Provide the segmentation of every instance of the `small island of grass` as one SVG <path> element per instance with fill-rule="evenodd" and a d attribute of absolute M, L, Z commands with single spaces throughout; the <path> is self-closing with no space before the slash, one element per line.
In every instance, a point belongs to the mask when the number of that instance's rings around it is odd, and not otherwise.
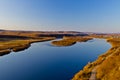
<path fill-rule="evenodd" d="M 69 46 L 73 45 L 77 42 L 85 42 L 92 39 L 93 38 L 83 37 L 77 36 L 73 36 L 71 37 L 63 37 L 63 39 L 58 41 L 52 41 L 51 44 L 55 46 Z"/>

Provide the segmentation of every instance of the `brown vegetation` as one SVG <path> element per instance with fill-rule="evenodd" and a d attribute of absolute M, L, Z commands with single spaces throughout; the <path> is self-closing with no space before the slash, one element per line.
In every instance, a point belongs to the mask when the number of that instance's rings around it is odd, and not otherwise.
<path fill-rule="evenodd" d="M 86 65 L 83 69 L 84 70 L 82 70 L 75 75 L 72 80 L 88 80 L 90 76 L 91 71 L 95 68 L 96 68 L 97 76 L 96 76 L 98 80 L 120 80 L 120 75 L 119 77 L 120 73 L 120 39 L 111 39 L 107 40 L 107 41 L 112 44 L 112 48 L 109 50 L 104 54 L 100 56 L 99 57 L 96 61 L 93 62 Z"/>
<path fill-rule="evenodd" d="M 52 45 L 57 46 L 70 46 L 76 43 L 76 42 L 68 39 L 64 39 L 62 40 L 56 41 L 52 41 Z"/>
<path fill-rule="evenodd" d="M 7 54 L 11 52 L 12 51 L 16 51 L 14 52 L 20 51 L 26 49 L 30 46 L 31 43 L 35 42 L 39 42 L 43 41 L 52 40 L 58 37 L 62 37 L 66 35 L 69 36 L 77 35 L 81 35 L 82 36 L 87 35 L 87 34 L 79 32 L 69 31 L 46 31 L 48 32 L 42 31 L 20 31 L 4 30 L 0 30 L 0 55 Z M 72 45 L 74 43 L 73 41 Z"/>
<path fill-rule="evenodd" d="M 70 46 L 76 43 L 77 42 L 85 42 L 92 39 L 93 38 L 83 37 L 78 36 L 66 37 L 67 36 L 63 37 L 63 39 L 58 41 L 54 41 L 50 42 L 53 44 L 51 45 L 60 46 Z"/>
<path fill-rule="evenodd" d="M 0 50 L 0 56 L 2 56 L 10 53 L 12 51 L 9 49 L 5 49 L 7 50 Z"/>
<path fill-rule="evenodd" d="M 83 36 L 87 36 L 88 34 L 82 32 L 70 31 L 16 31 L 6 30 L 2 30 L 4 31 L 0 31 L 0 35 L 5 35 L 5 36 L 9 35 L 10 36 L 14 36 L 27 37 L 33 38 L 46 37 L 53 37 L 62 38 L 64 36 L 78 36 L 76 35 Z"/>
<path fill-rule="evenodd" d="M 30 44 L 35 42 L 39 42 L 52 40 L 56 38 L 53 37 L 43 37 L 43 38 L 29 39 L 11 39 L 7 38 L 9 39 L 4 39 L 2 38 L 1 42 L 0 40 L 0 55 L 2 55 L 10 53 L 12 51 L 16 52 L 19 51 L 26 49 L 31 46 L 30 45 Z"/>

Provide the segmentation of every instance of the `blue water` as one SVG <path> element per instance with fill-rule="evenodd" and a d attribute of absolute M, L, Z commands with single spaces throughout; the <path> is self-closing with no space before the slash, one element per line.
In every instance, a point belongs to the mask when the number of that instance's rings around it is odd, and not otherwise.
<path fill-rule="evenodd" d="M 50 45 L 50 41 L 37 43 L 32 44 L 32 46 L 28 49 L 24 51 L 18 52 L 12 52 L 11 54 L 3 56 L 0 57 L 0 80 L 70 80 L 73 76 L 76 73 L 80 70 L 89 62 L 96 60 L 99 55 L 106 52 L 111 46 L 105 40 L 99 39 L 95 39 L 87 42 L 79 42 L 76 44 L 72 46 L 66 47 L 54 47 Z"/>

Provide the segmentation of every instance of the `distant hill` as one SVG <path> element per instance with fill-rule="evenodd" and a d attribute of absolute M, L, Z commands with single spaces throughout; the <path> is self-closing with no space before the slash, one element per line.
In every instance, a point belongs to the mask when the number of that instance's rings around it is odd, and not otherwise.
<path fill-rule="evenodd" d="M 7 36 L 7 37 L 11 35 L 12 37 L 15 36 L 15 37 L 17 36 L 30 37 L 34 37 L 32 38 L 39 37 L 51 37 L 62 38 L 64 36 L 85 36 L 89 35 L 83 32 L 71 31 L 26 31 L 12 30 L 0 30 L 0 34 L 2 38 L 2 35 Z"/>
<path fill-rule="evenodd" d="M 4 30 L 0 29 L 0 35 L 4 35 L 7 36 L 9 35 L 13 36 L 17 37 L 15 36 L 29 37 L 35 37 L 33 38 L 38 37 L 53 37 L 62 38 L 64 36 L 88 36 L 88 35 L 92 36 L 96 37 L 94 36 L 99 37 L 105 37 L 114 36 L 118 36 L 119 35 L 120 37 L 120 34 L 116 33 L 118 34 L 114 33 L 115 34 L 111 33 L 102 33 L 98 32 L 100 33 L 94 32 L 85 32 L 71 31 L 30 31 L 16 30 Z"/>

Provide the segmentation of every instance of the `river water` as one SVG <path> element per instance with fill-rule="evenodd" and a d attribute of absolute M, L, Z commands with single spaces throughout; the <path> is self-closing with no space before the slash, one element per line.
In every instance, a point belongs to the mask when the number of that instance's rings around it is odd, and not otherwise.
<path fill-rule="evenodd" d="M 13 52 L 7 55 L 3 56 L 0 57 L 0 80 L 69 80 L 80 70 L 89 62 L 91 62 L 97 59 L 98 56 L 104 53 L 111 47 L 109 43 L 108 43 L 103 39 L 92 39 L 94 40 L 90 40 L 87 42 L 79 42 L 72 46 L 66 47 L 55 47 L 50 45 L 50 41 L 45 42 L 33 43 L 31 47 L 23 51 L 17 52 Z"/>

